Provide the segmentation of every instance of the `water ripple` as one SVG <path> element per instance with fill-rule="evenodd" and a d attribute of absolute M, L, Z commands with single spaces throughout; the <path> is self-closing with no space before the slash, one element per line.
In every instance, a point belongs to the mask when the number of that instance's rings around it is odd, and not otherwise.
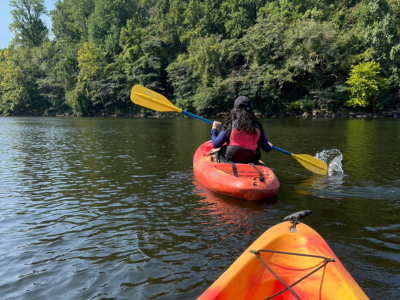
<path fill-rule="evenodd" d="M 263 232 L 294 211 L 311 208 L 315 212 L 306 221 L 321 233 L 370 297 L 375 299 L 383 290 L 393 299 L 399 289 L 396 279 L 399 262 L 398 214 L 400 209 L 398 199 L 399 181 L 392 178 L 384 182 L 361 176 L 340 158 L 328 165 L 337 166 L 342 162 L 347 175 L 333 170 L 328 177 L 313 176 L 280 157 L 269 156 L 275 171 L 281 182 L 281 190 L 277 198 L 254 203 L 216 194 L 201 186 L 193 177 L 192 156 L 196 148 L 209 137 L 209 128 L 202 124 L 184 119 L 136 120 L 110 119 L 0 118 L 0 242 L 0 291 L 3 299 L 195 299 Z"/>

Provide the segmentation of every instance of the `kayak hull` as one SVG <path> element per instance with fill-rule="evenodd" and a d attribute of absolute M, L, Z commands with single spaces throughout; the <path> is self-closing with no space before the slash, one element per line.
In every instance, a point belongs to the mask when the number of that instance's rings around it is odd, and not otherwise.
<path fill-rule="evenodd" d="M 321 256 L 336 260 L 329 263 L 311 275 L 292 287 L 292 289 L 300 299 L 369 299 L 345 268 L 324 240 L 319 234 L 307 225 L 300 223 L 296 226 L 297 232 L 289 231 L 292 225 L 289 221 L 277 225 L 266 231 L 200 296 L 197 300 L 252 299 L 265 299 L 285 289 L 284 285 L 265 267 L 251 250 L 257 250 L 266 249 L 278 251 L 304 254 Z M 289 286 L 296 282 L 323 264 L 325 260 L 321 258 L 287 255 L 279 253 L 261 252 L 259 254 L 263 262 Z M 298 299 L 289 291 L 287 290 L 272 298 L 274 300 Z"/>
<path fill-rule="evenodd" d="M 237 198 L 248 200 L 260 200 L 275 196 L 278 192 L 280 184 L 278 179 L 272 170 L 266 166 L 257 164 L 257 168 L 262 172 L 265 181 L 261 182 L 259 172 L 249 164 L 236 164 L 237 170 L 239 177 L 235 177 L 233 173 L 233 169 L 231 164 L 223 163 L 217 163 L 213 161 L 213 156 L 209 155 L 213 143 L 209 141 L 200 146 L 194 154 L 193 162 L 194 174 L 201 184 L 209 189 L 222 194 Z"/>

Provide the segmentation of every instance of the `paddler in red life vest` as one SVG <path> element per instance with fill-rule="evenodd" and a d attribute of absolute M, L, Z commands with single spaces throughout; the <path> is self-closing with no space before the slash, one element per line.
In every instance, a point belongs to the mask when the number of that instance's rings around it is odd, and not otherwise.
<path fill-rule="evenodd" d="M 218 151 L 217 160 L 221 162 L 248 163 L 258 164 L 261 156 L 260 149 L 261 148 L 266 152 L 270 152 L 272 148 L 272 144 L 268 142 L 267 138 L 265 136 L 262 125 L 253 113 L 251 106 L 251 101 L 248 97 L 240 96 L 235 100 L 234 109 L 230 111 L 229 115 L 226 117 L 224 126 L 219 134 L 217 133 L 222 123 L 214 121 L 211 132 L 213 148 L 222 148 Z"/>

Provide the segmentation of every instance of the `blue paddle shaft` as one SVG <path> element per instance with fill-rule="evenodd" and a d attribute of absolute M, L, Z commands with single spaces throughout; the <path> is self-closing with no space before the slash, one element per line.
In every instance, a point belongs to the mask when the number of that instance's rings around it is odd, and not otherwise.
<path fill-rule="evenodd" d="M 201 120 L 210 124 L 213 124 L 213 122 L 209 120 L 205 119 L 201 117 L 190 113 L 186 111 L 182 110 L 182 113 L 187 116 L 199 119 L 200 120 Z"/>
<path fill-rule="evenodd" d="M 272 149 L 274 149 L 283 153 L 284 153 L 288 155 L 292 155 L 293 154 L 285 150 L 279 148 L 275 146 L 272 146 Z"/>
<path fill-rule="evenodd" d="M 196 115 L 190 113 L 186 111 L 182 110 L 182 112 L 183 114 L 188 116 L 191 117 L 196 118 L 205 122 L 210 123 L 208 124 L 213 124 L 213 122 L 209 120 Z M 222 124 L 220 127 L 221 128 L 223 128 Z"/>

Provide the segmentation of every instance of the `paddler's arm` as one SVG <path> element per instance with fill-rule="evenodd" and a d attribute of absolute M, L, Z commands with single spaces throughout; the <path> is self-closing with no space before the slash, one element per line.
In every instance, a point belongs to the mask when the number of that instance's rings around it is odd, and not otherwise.
<path fill-rule="evenodd" d="M 270 152 L 272 149 L 272 143 L 269 143 L 266 137 L 265 136 L 264 132 L 261 132 L 260 134 L 259 143 L 262 149 L 266 152 Z"/>
<path fill-rule="evenodd" d="M 211 131 L 213 148 L 217 148 L 221 147 L 227 140 L 226 131 L 225 127 L 218 135 L 218 129 L 219 129 L 221 124 L 220 122 L 214 121 L 213 126 Z"/>

